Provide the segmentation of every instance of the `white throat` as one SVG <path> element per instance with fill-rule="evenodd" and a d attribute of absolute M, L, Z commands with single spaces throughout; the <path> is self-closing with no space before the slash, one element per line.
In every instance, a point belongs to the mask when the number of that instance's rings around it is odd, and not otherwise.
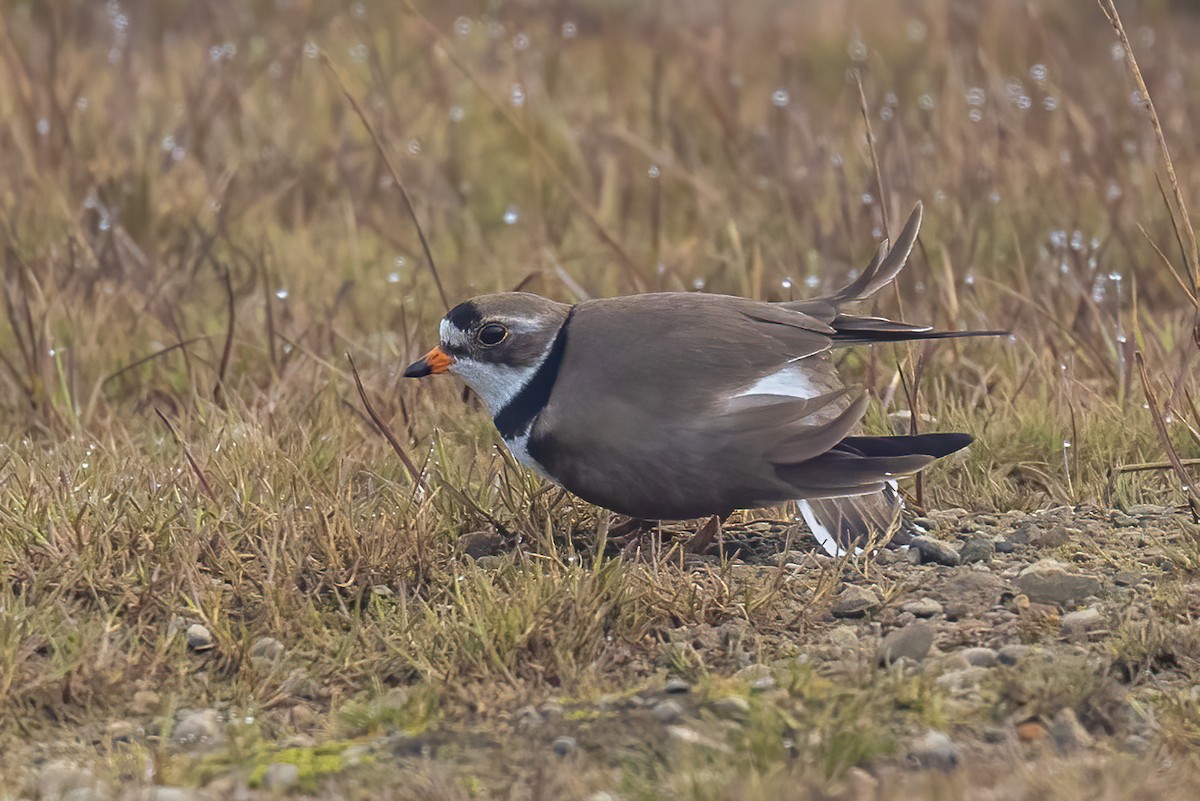
<path fill-rule="evenodd" d="M 529 382 L 545 360 L 549 351 L 549 347 L 533 365 L 514 366 L 491 362 L 484 362 L 464 357 L 457 358 L 450 366 L 450 372 L 458 376 L 477 394 L 494 417 L 512 401 Z M 468 344 L 467 334 L 457 329 L 447 320 L 442 320 L 440 327 L 441 342 L 461 348 Z"/>
<path fill-rule="evenodd" d="M 477 394 L 494 417 L 512 401 L 529 382 L 544 360 L 545 356 L 535 364 L 519 367 L 490 362 L 482 362 L 467 358 L 458 358 L 450 367 L 450 371 L 458 376 Z"/>

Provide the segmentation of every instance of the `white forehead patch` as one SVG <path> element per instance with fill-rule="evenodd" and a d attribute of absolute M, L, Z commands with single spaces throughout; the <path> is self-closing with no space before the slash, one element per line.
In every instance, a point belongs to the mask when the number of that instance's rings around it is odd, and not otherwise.
<path fill-rule="evenodd" d="M 447 319 L 443 318 L 440 323 L 439 330 L 440 341 L 444 344 L 461 349 L 465 349 L 470 344 L 470 337 L 469 332 L 465 332 L 455 326 Z"/>

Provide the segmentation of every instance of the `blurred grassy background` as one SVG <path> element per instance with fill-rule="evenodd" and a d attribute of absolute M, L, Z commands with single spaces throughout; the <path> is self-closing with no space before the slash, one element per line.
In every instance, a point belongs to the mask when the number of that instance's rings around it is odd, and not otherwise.
<path fill-rule="evenodd" d="M 84 720 L 149 684 L 181 702 L 330 710 L 389 684 L 430 683 L 477 712 L 491 694 L 619 682 L 627 648 L 673 620 L 718 620 L 775 608 L 778 587 L 679 576 L 605 561 L 580 567 L 565 536 L 595 531 L 595 511 L 558 502 L 501 457 L 487 416 L 451 382 L 403 382 L 398 371 L 433 343 L 444 306 L 388 170 L 319 58 L 326 52 L 381 134 L 415 203 L 449 301 L 518 286 L 566 300 L 655 289 L 705 290 L 774 299 L 824 292 L 842 284 L 919 199 L 927 204 L 921 241 L 896 291 L 879 299 L 880 312 L 949 328 L 1012 328 L 1006 339 L 846 353 L 844 365 L 881 399 L 871 425 L 912 404 L 903 384 L 919 377 L 919 411 L 979 439 L 965 457 L 929 472 L 925 502 L 983 510 L 1079 503 L 1181 503 L 1179 481 L 1166 470 L 1114 474 L 1114 467 L 1164 458 L 1132 360 L 1143 350 L 1169 433 L 1184 458 L 1200 456 L 1194 309 L 1147 239 L 1184 267 L 1158 180 L 1164 173 L 1151 124 L 1105 16 L 1090 3 L 1026 2 L 435 2 L 3 1 L 0 17 L 0 214 L 4 308 L 0 339 L 0 718 L 9 732 Z M 1200 204 L 1196 39 L 1200 18 L 1187 3 L 1122 3 L 1134 48 L 1155 98 L 1186 197 Z M 458 534 L 498 529 L 541 546 L 546 565 L 498 584 L 455 551 Z M 344 354 L 354 355 L 372 396 L 434 488 L 420 493 L 361 411 Z M 286 632 L 306 674 L 254 672 L 245 652 L 259 633 Z M 203 620 L 219 642 L 218 670 L 197 681 L 180 651 L 179 621 Z M 860 73 L 884 191 L 874 173 L 854 70 Z"/>

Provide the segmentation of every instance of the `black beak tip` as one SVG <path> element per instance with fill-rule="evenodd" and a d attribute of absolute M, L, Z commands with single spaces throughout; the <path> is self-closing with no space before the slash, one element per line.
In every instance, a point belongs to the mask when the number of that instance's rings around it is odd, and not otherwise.
<path fill-rule="evenodd" d="M 403 376 L 407 378 L 420 378 L 428 376 L 432 373 L 432 369 L 426 359 L 422 358 L 409 365 L 404 371 Z"/>

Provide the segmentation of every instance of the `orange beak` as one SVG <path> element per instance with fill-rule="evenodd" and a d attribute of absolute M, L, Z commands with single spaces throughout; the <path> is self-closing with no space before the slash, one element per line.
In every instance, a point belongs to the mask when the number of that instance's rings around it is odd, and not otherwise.
<path fill-rule="evenodd" d="M 420 359 L 408 366 L 403 373 L 404 377 L 419 378 L 434 374 L 442 374 L 448 372 L 455 359 L 439 347 L 435 347 Z"/>

